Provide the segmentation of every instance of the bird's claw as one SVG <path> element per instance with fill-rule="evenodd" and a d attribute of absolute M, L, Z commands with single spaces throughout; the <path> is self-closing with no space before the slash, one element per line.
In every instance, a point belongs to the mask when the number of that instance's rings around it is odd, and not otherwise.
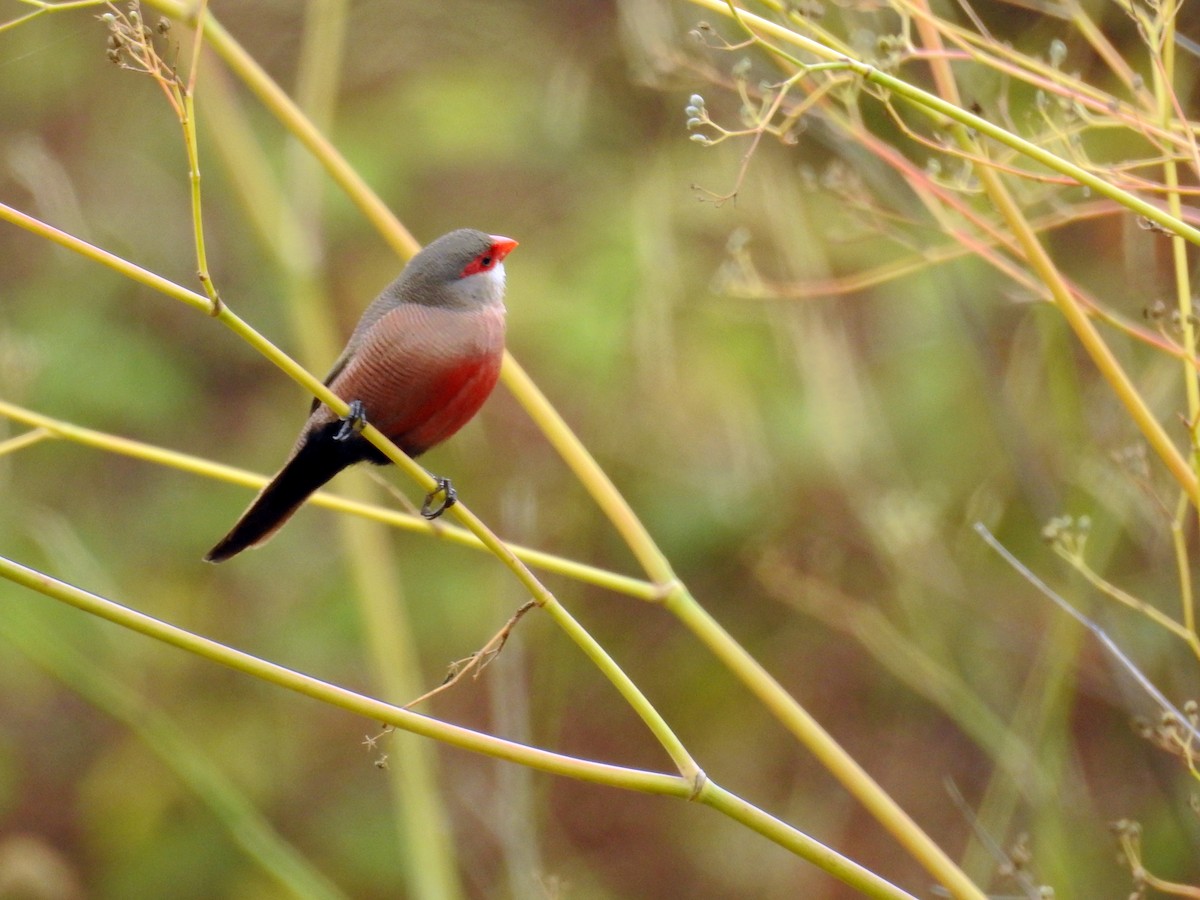
<path fill-rule="evenodd" d="M 433 476 L 438 487 L 426 496 L 421 511 L 421 515 L 428 520 L 436 519 L 457 502 L 457 493 L 452 484 L 450 479 L 438 476 Z M 440 494 L 444 499 L 434 507 L 435 500 Z"/>
<path fill-rule="evenodd" d="M 333 438 L 338 441 L 345 441 L 360 433 L 367 423 L 365 407 L 361 400 L 350 401 L 348 414 L 341 419 L 341 427 Z"/>

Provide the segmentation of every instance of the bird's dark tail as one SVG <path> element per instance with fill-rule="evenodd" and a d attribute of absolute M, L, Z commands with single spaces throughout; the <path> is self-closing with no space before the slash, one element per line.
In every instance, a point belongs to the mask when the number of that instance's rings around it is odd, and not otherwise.
<path fill-rule="evenodd" d="M 375 449 L 358 435 L 346 441 L 336 441 L 333 436 L 341 423 L 335 422 L 330 426 L 309 434 L 276 476 L 259 494 L 229 532 L 204 557 L 206 561 L 216 563 L 225 561 L 245 549 L 265 542 L 285 523 L 307 498 L 343 469 L 370 456 L 366 448 Z"/>

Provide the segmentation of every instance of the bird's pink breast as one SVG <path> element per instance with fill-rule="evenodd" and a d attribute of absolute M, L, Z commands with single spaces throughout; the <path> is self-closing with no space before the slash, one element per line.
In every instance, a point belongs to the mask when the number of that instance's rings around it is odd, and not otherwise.
<path fill-rule="evenodd" d="M 384 430 L 392 440 L 412 454 L 418 454 L 447 439 L 464 426 L 478 411 L 497 383 L 500 367 L 500 355 L 494 355 L 462 362 L 452 369 L 443 370 L 422 392 L 424 398 L 403 421 L 391 423 Z"/>
<path fill-rule="evenodd" d="M 409 454 L 416 456 L 453 435 L 475 415 L 496 385 L 503 355 L 504 337 L 503 306 L 465 313 L 405 305 L 394 310 L 374 324 L 352 358 L 329 386 L 345 401 L 362 400 L 369 421 Z M 333 417 L 326 407 L 315 416 Z"/>

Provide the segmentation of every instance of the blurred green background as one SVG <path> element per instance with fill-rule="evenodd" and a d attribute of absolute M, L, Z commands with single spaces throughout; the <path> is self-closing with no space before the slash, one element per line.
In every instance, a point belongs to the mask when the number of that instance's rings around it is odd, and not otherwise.
<path fill-rule="evenodd" d="M 737 100 L 703 73 L 725 75 L 736 58 L 699 49 L 685 35 L 705 15 L 684 3 L 374 2 L 350 4 L 330 138 L 420 241 L 468 225 L 519 239 L 508 264 L 509 346 L 613 478 L 703 604 L 768 668 L 976 879 L 1012 894 L 951 794 L 987 811 L 980 825 L 1003 848 L 1027 833 L 1033 876 L 1067 897 L 1120 897 L 1129 890 L 1107 823 L 1125 817 L 1143 822 L 1146 865 L 1165 879 L 1200 881 L 1200 834 L 1184 767 L 1136 735 L 1129 720 L 1154 711 L 1086 636 L 988 552 L 970 528 L 978 520 L 1103 625 L 1172 699 L 1199 696 L 1197 662 L 1177 639 L 1095 596 L 1039 539 L 1042 523 L 1058 513 L 1092 516 L 1092 560 L 1111 579 L 1175 616 L 1178 591 L 1163 501 L 1176 496 L 1160 472 L 1140 484 L 1113 456 L 1139 446 L 1137 434 L 1057 316 L 977 260 L 967 259 L 855 294 L 799 299 L 738 298 L 720 289 L 734 251 L 749 253 L 763 278 L 788 283 L 844 275 L 902 255 L 840 191 L 850 178 L 880 207 L 914 219 L 906 234 L 915 248 L 946 241 L 888 170 L 817 120 L 794 148 L 764 141 L 734 203 L 700 203 L 693 184 L 721 193 L 733 187 L 746 142 L 699 147 L 684 128 L 686 98 L 700 90 L 715 118 L 736 122 Z M 159 715 L 317 869 L 352 897 L 396 897 L 413 890 L 387 779 L 360 741 L 377 728 L 0 583 L 0 895 L 59 897 L 269 897 L 282 893 L 170 763 L 89 697 L 46 672 L 45 653 L 75 652 L 144 705 L 135 722 Z M 306 509 L 268 546 L 217 569 L 199 560 L 248 502 L 249 491 L 58 441 L 0 457 L 0 553 L 156 616 L 337 684 L 380 694 L 332 512 Z M 0 226 L 0 397 L 53 417 L 266 473 L 280 464 L 304 418 L 308 397 L 227 331 L 200 314 L 6 224 Z M 849 891 L 783 850 L 702 808 L 533 774 L 461 751 L 433 748 L 446 832 L 464 894 L 473 897 L 840 897 Z M 95 12 L 80 9 L 0 32 L 0 199 L 189 287 L 196 284 L 185 162 L 178 125 L 153 82 L 110 65 Z M 916 894 L 934 895 L 928 878 L 686 631 L 660 609 L 551 576 L 547 583 L 638 682 L 713 778 Z M 208 57 L 202 62 L 198 106 L 209 266 L 226 302 L 288 352 L 303 355 L 287 310 L 293 283 L 255 226 L 205 104 L 209 84 L 233 92 L 261 144 L 270 179 L 322 186 L 292 258 L 338 323 L 335 346 L 402 264 L 324 176 L 310 176 L 278 125 Z M 485 676 L 436 699 L 430 712 L 446 720 L 588 758 L 666 770 L 670 763 L 608 684 L 546 618 L 532 613 Z M 637 575 L 631 555 L 503 387 L 472 425 L 425 459 L 504 538 Z M 479 648 L 526 597 L 491 557 L 402 533 L 391 541 L 423 686 L 437 685 L 450 662 Z M 1170 288 L 1165 243 L 1115 215 L 1056 233 L 1049 243 L 1063 269 L 1129 318 Z M 213 1 L 212 12 L 286 90 L 304 78 L 305 4 Z M 1182 405 L 1177 363 L 1115 336 L 1112 343 L 1171 428 Z M 1087 60 L 1065 26 L 1006 6 L 990 25 L 1034 53 L 1058 35 Z M 829 13 L 837 30 L 895 28 L 894 18 L 849 10 Z M 1131 51 L 1134 36 L 1116 7 L 1094 12 Z M 407 759 L 384 739 L 393 770 Z M 5 1 L 0 22 L 28 9 Z M 23 431 L 0 421 L 0 440 Z M 333 358 L 307 360 L 321 375 Z"/>

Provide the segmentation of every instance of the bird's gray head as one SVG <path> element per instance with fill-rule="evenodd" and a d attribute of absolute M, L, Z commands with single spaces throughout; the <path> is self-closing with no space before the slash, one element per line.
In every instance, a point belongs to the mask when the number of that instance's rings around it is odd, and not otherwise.
<path fill-rule="evenodd" d="M 505 278 L 503 260 L 517 244 L 515 240 L 470 229 L 459 229 L 442 236 L 424 247 L 409 263 L 395 285 L 405 302 L 454 309 L 468 309 L 503 303 Z"/>

